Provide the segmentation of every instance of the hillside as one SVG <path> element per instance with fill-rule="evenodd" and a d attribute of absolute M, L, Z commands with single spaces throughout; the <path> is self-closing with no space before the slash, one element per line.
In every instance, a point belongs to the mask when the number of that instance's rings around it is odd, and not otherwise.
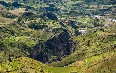
<path fill-rule="evenodd" d="M 74 62 L 73 64 L 69 65 L 69 67 L 75 67 L 75 70 L 79 69 L 78 72 L 81 73 L 94 73 L 92 72 L 97 73 L 105 73 L 103 72 L 108 73 L 115 73 L 116 72 L 115 67 L 116 66 L 115 61 L 116 57 L 115 59 L 116 55 L 115 52 L 111 52 L 109 53 L 105 53 L 101 55 L 97 56 L 92 56 L 94 57 L 87 58 L 83 60 Z"/>
<path fill-rule="evenodd" d="M 55 64 L 52 64 L 56 66 L 58 65 L 58 66 L 62 65 L 60 66 L 68 65 L 78 60 L 79 60 L 79 61 L 84 59 L 87 58 L 95 56 L 106 53 L 106 52 L 110 52 L 115 50 L 116 39 L 115 35 L 116 37 L 116 34 L 115 29 L 111 28 L 110 30 L 106 29 L 104 32 L 104 30 L 100 31 L 95 31 L 93 34 L 92 32 L 85 35 L 74 37 L 72 37 L 74 42 L 78 43 L 78 46 L 76 47 L 76 51 L 72 54 L 64 58 L 59 62 L 55 62 Z"/>
<path fill-rule="evenodd" d="M 22 58 L 18 58 L 14 60 L 11 62 L 7 62 L 1 65 L 0 68 L 0 72 L 3 73 L 7 72 L 10 73 L 25 73 L 23 72 L 30 73 L 48 73 L 48 72 L 44 64 L 41 63 L 32 59 L 25 57 L 20 57 Z"/>
<path fill-rule="evenodd" d="M 102 55 L 98 56 L 85 59 L 82 61 L 78 61 L 72 64 L 67 67 L 58 67 L 48 66 L 41 63 L 35 60 L 25 57 L 18 58 L 13 60 L 12 62 L 8 62 L 4 63 L 0 66 L 0 72 L 2 73 L 6 72 L 11 73 L 18 73 L 16 72 L 20 73 L 18 72 L 22 73 L 26 72 L 27 73 L 60 73 L 58 72 L 63 73 L 73 73 L 71 72 L 80 73 L 87 73 L 85 72 L 94 73 L 92 72 L 97 73 L 103 73 L 103 72 L 107 73 L 111 73 L 115 72 L 114 73 L 116 72 L 115 67 L 116 63 L 115 65 L 116 56 L 115 52 L 109 52 L 111 53 L 106 53 Z"/>
<path fill-rule="evenodd" d="M 104 1 L 98 0 L 0 0 L 0 73 L 115 73 L 116 61 L 115 63 L 116 57 L 116 1 L 114 0 L 102 0 Z"/>

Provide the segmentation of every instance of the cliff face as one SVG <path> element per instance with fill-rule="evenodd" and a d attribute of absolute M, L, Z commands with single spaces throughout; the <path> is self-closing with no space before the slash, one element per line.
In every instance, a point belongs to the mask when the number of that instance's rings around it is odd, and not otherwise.
<path fill-rule="evenodd" d="M 75 43 L 70 39 L 70 36 L 68 32 L 66 31 L 63 32 L 58 35 L 55 35 L 54 37 L 50 39 L 45 42 L 42 42 L 42 41 L 37 44 L 33 50 L 32 54 L 33 58 L 43 62 L 49 62 L 50 63 L 51 62 L 60 60 L 64 57 L 71 54 L 75 51 L 75 47 L 73 47 L 77 44 L 73 44 Z"/>

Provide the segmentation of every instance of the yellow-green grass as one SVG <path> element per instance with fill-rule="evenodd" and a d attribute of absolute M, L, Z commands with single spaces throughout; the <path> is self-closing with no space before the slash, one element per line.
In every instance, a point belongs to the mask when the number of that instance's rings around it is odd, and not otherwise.
<path fill-rule="evenodd" d="M 25 57 L 21 57 L 21 58 L 16 59 L 11 62 L 7 62 L 1 65 L 0 68 L 0 72 L 3 73 L 7 73 L 5 72 L 12 73 L 25 73 L 23 72 L 30 73 L 48 73 L 48 71 L 45 66 L 45 65 L 35 60 Z"/>
<path fill-rule="evenodd" d="M 115 63 L 116 57 L 116 52 L 115 51 L 113 52 L 109 52 L 96 56 L 91 57 L 83 60 L 74 62 L 75 63 L 68 65 L 71 67 L 75 67 L 75 68 L 80 70 L 77 72 L 82 73 L 104 73 L 102 72 L 109 73 L 113 73 L 114 72 L 115 73 L 116 71 L 115 69 L 116 65 L 116 61 Z"/>
<path fill-rule="evenodd" d="M 107 55 L 105 59 L 97 60 L 99 61 L 94 60 L 93 63 L 92 63 L 88 65 L 84 68 L 83 67 L 83 72 L 86 73 L 84 72 L 90 73 L 94 73 L 92 72 L 97 73 L 115 73 L 116 71 L 116 61 L 115 63 L 116 59 L 116 51 L 115 54 L 108 57 Z M 110 55 L 110 54 L 109 53 L 109 55 Z"/>
<path fill-rule="evenodd" d="M 0 66 L 0 72 L 3 73 L 7 72 L 10 73 L 24 73 L 22 72 L 31 73 L 66 73 L 77 72 L 77 70 L 74 70 L 74 67 L 54 67 L 48 66 L 38 61 L 34 60 L 30 58 L 25 57 L 22 57 L 15 59 L 11 62 L 7 62 L 1 65 Z"/>
<path fill-rule="evenodd" d="M 0 66 L 0 72 L 7 72 L 12 73 L 23 72 L 34 73 L 38 72 L 36 73 L 94 73 L 92 72 L 97 73 L 104 73 L 102 72 L 109 73 L 113 73 L 113 72 L 115 73 L 116 69 L 115 71 L 116 61 L 115 63 L 116 57 L 116 53 L 115 51 L 113 52 L 109 52 L 102 54 L 98 56 L 94 56 L 83 60 L 79 62 L 79 61 L 76 62 L 68 66 L 64 67 L 58 67 L 48 66 L 30 58 L 25 57 L 21 57 L 12 61 L 13 62 L 7 62 L 1 65 Z"/>
<path fill-rule="evenodd" d="M 50 71 L 52 73 L 69 73 L 73 72 L 77 73 L 79 71 L 77 70 L 73 70 L 76 68 L 72 67 L 53 67 L 49 66 L 47 67 L 48 71 Z"/>

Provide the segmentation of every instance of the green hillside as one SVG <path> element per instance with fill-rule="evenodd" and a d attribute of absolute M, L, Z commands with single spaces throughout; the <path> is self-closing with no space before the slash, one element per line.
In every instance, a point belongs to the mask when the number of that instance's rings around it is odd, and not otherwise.
<path fill-rule="evenodd" d="M 0 0 L 0 73 L 116 73 L 116 61 L 115 63 L 116 57 L 116 1 L 114 0 L 102 0 L 104 1 L 98 0 Z"/>
<path fill-rule="evenodd" d="M 66 67 L 58 67 L 48 66 L 41 63 L 37 61 L 26 57 L 22 57 L 17 59 L 15 59 L 11 62 L 7 62 L 2 64 L 0 67 L 0 72 L 3 73 L 7 72 L 10 73 L 25 73 L 23 72 L 30 73 L 60 73 L 58 72 L 63 73 L 74 73 L 72 72 L 79 73 L 87 73 L 85 72 L 94 73 L 92 72 L 97 73 L 104 73 L 102 72 L 111 73 L 116 72 L 115 67 L 116 53 L 114 52 L 109 52 L 111 53 L 106 53 L 98 56 L 94 56 L 90 58 L 85 59 L 81 61 L 78 61 Z"/>
<path fill-rule="evenodd" d="M 7 62 L 1 65 L 0 68 L 0 72 L 3 73 L 7 72 L 10 73 L 48 73 L 48 72 L 44 64 L 41 63 L 32 59 L 25 57 L 20 57 L 22 58 L 18 58 L 14 60 L 11 62 Z"/>
<path fill-rule="evenodd" d="M 76 51 L 72 54 L 62 59 L 61 61 L 50 64 L 56 66 L 61 66 L 68 65 L 78 60 L 79 60 L 79 61 L 84 59 L 87 58 L 94 56 L 97 56 L 105 53 L 114 51 L 115 50 L 116 38 L 115 29 L 111 28 L 113 29 L 108 30 L 107 28 L 106 31 L 97 31 L 94 33 L 88 33 L 88 34 L 76 37 L 72 37 L 74 41 L 78 43 L 78 45 Z"/>

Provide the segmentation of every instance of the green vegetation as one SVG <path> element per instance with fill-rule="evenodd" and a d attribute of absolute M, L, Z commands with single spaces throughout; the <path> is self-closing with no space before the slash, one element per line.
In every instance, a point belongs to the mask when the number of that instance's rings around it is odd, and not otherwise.
<path fill-rule="evenodd" d="M 105 1 L 97 0 L 67 0 L 69 1 L 61 0 L 50 0 L 52 1 L 40 0 L 0 0 L 0 73 L 116 73 L 116 61 L 115 63 L 116 57 L 116 20 L 115 9 L 116 3 L 115 5 L 115 0 L 103 0 Z"/>
<path fill-rule="evenodd" d="M 94 33 L 88 33 L 88 34 L 76 37 L 72 37 L 74 41 L 78 43 L 77 50 L 72 54 L 62 59 L 61 61 L 53 63 L 50 65 L 57 66 L 63 66 L 68 65 L 78 60 L 79 60 L 79 61 L 84 59 L 87 58 L 94 56 L 95 56 L 108 52 L 113 51 L 115 49 L 116 39 L 115 34 L 115 30 L 114 28 L 114 32 L 111 30 L 113 29 L 106 31 L 105 32 L 101 31 L 97 31 Z"/>
<path fill-rule="evenodd" d="M 7 62 L 1 65 L 0 68 L 0 72 L 4 73 L 5 72 L 14 73 L 15 71 L 15 73 L 19 72 L 24 73 L 24 72 L 29 73 L 51 73 L 49 72 L 48 72 L 45 65 L 39 62 L 29 58 L 25 57 L 21 57 L 21 58 L 16 59 L 11 62 Z"/>
<path fill-rule="evenodd" d="M 60 73 L 58 72 L 63 73 L 74 73 L 72 72 L 79 73 L 84 73 L 88 72 L 91 73 L 95 72 L 96 73 L 100 73 L 104 72 L 109 73 L 115 72 L 115 67 L 116 53 L 114 52 L 108 52 L 110 53 L 106 53 L 98 56 L 94 56 L 83 60 L 84 61 L 78 61 L 72 64 L 67 67 L 58 67 L 48 66 L 43 64 L 39 62 L 29 58 L 23 57 L 16 59 L 15 59 L 11 62 L 7 62 L 1 65 L 0 68 L 0 72 L 10 72 L 8 73 L 17 72 L 24 72 L 33 73 L 31 72 L 36 73 L 36 72 L 41 73 Z"/>

